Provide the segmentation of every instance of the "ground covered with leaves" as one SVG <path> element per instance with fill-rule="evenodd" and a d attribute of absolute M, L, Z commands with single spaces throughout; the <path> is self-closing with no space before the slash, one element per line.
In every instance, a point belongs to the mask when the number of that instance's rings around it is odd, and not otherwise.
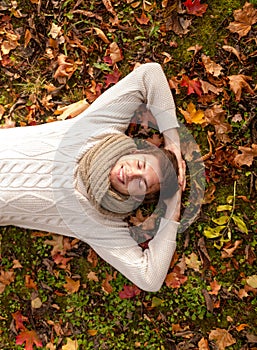
<path fill-rule="evenodd" d="M 46 349 L 55 350 L 98 349 L 196 349 L 202 350 L 257 349 L 257 280 L 256 257 L 257 235 L 257 135 L 256 107 L 257 7 L 256 1 L 232 0 L 157 1 L 135 0 L 118 1 L 104 0 L 20 0 L 0 1 L 0 128 L 21 127 L 49 122 L 61 123 L 63 119 L 73 117 L 72 112 L 62 114 L 66 106 L 85 98 L 90 103 L 134 68 L 136 64 L 154 61 L 161 64 L 167 76 L 176 102 L 179 120 L 189 129 L 201 149 L 206 171 L 206 190 L 201 210 L 195 222 L 184 232 L 178 235 L 178 246 L 163 287 L 158 293 L 148 293 L 140 290 L 98 257 L 85 243 L 65 237 L 11 227 L 1 227 L 0 235 L 0 349 Z M 143 209 L 133 217 L 140 224 L 149 213 Z M 183 202 L 184 208 L 187 204 L 188 183 Z M 193 151 L 189 146 L 189 158 L 193 159 Z"/>

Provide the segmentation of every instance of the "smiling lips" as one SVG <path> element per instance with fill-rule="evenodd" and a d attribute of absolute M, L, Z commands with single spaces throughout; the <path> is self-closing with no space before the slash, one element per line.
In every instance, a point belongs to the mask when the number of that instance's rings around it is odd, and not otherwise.
<path fill-rule="evenodd" d="M 117 175 L 119 181 L 123 184 L 125 184 L 125 175 L 124 177 L 125 173 L 124 175 L 124 169 L 122 165 Z"/>

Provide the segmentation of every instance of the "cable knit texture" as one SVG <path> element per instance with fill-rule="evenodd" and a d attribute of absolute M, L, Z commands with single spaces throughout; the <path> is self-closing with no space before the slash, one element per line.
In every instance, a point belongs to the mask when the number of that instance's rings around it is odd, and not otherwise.
<path fill-rule="evenodd" d="M 0 226 L 12 225 L 76 237 L 88 243 L 99 255 L 141 288 L 150 291 L 158 290 L 162 284 L 167 272 L 175 247 L 175 242 L 178 223 L 162 219 L 158 232 L 149 245 L 149 249 L 143 251 L 131 237 L 127 225 L 118 218 L 108 218 L 97 211 L 87 198 L 87 193 L 78 174 L 78 165 L 84 154 L 109 134 L 124 134 L 134 112 L 140 104 L 146 103 L 156 118 L 160 131 L 178 127 L 173 99 L 165 76 L 160 65 L 156 63 L 149 63 L 141 66 L 127 76 L 100 96 L 93 104 L 76 118 L 42 125 L 0 130 Z"/>

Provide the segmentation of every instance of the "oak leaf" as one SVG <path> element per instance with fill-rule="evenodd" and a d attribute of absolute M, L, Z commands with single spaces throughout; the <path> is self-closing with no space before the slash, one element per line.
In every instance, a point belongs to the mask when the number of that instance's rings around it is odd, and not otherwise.
<path fill-rule="evenodd" d="M 34 330 L 23 330 L 16 338 L 16 344 L 19 345 L 23 345 L 21 344 L 25 343 L 25 350 L 33 350 L 33 347 L 34 343 L 37 347 L 41 347 L 43 346 L 37 334 Z"/>
<path fill-rule="evenodd" d="M 238 148 L 241 153 L 235 156 L 234 161 L 238 166 L 246 165 L 251 167 L 254 157 L 257 157 L 257 144 L 252 144 L 251 148 L 249 147 L 239 146 L 239 148 Z"/>
<path fill-rule="evenodd" d="M 189 95 L 193 93 L 195 93 L 199 96 L 203 95 L 202 94 L 201 84 L 199 80 L 193 79 L 194 80 L 188 79 L 190 78 L 185 75 L 183 75 L 180 84 L 183 87 L 187 87 L 187 94 Z"/>
<path fill-rule="evenodd" d="M 238 33 L 239 37 L 239 39 L 242 37 L 247 35 L 251 29 L 251 26 L 257 22 L 257 9 L 255 9 L 253 4 L 246 2 L 243 8 L 244 9 L 239 9 L 234 11 L 234 17 L 235 21 L 230 23 L 228 27 L 227 28 L 233 33 Z"/>
<path fill-rule="evenodd" d="M 201 5 L 200 0 L 187 0 L 187 1 L 183 3 L 187 10 L 187 13 L 198 16 L 203 16 L 203 15 L 206 11 L 208 7 L 208 4 L 202 4 Z"/>
<path fill-rule="evenodd" d="M 251 80 L 253 79 L 249 76 L 247 76 L 240 74 L 238 75 L 236 75 L 228 76 L 229 82 L 230 87 L 232 91 L 233 91 L 235 95 L 236 101 L 240 101 L 242 92 L 243 88 L 244 89 L 249 93 L 252 95 L 254 95 L 254 91 L 253 90 L 250 86 L 247 81 Z"/>
<path fill-rule="evenodd" d="M 80 287 L 80 280 L 78 280 L 76 281 L 71 278 L 67 276 L 65 278 L 66 282 L 67 283 L 62 286 L 67 290 L 68 294 L 72 294 L 78 291 Z"/>
<path fill-rule="evenodd" d="M 223 67 L 222 66 L 216 63 L 207 56 L 203 54 L 202 53 L 201 57 L 203 64 L 205 68 L 206 72 L 214 76 L 214 77 L 218 77 L 223 69 Z"/>
<path fill-rule="evenodd" d="M 60 349 L 65 350 L 78 350 L 79 347 L 78 342 L 75 338 L 75 340 L 73 340 L 69 338 L 67 338 L 67 344 L 62 346 L 62 348 Z"/>
<path fill-rule="evenodd" d="M 133 285 L 124 285 L 123 288 L 123 290 L 119 292 L 119 297 L 122 299 L 129 299 L 134 297 L 140 294 L 141 292 L 141 291 L 137 286 Z"/>
<path fill-rule="evenodd" d="M 215 340 L 218 346 L 218 348 L 219 350 L 223 350 L 227 347 L 236 343 L 236 341 L 228 331 L 224 329 L 216 328 L 216 329 L 211 331 L 209 335 L 209 339 L 211 340 Z"/>

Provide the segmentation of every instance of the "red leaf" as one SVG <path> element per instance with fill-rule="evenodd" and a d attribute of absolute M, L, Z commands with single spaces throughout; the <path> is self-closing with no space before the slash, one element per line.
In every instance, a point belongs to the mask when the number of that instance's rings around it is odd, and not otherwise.
<path fill-rule="evenodd" d="M 21 344 L 25 343 L 25 350 L 33 350 L 33 345 L 34 343 L 37 347 L 41 347 L 43 346 L 37 334 L 34 330 L 28 331 L 30 330 L 25 330 L 19 334 L 16 338 L 16 344 L 19 345 L 23 345 Z"/>
<path fill-rule="evenodd" d="M 187 87 L 188 89 L 187 94 L 190 95 L 190 94 L 195 93 L 199 96 L 203 95 L 202 94 L 201 83 L 197 80 L 191 80 L 185 75 L 183 75 L 180 84 L 183 87 Z"/>
<path fill-rule="evenodd" d="M 187 13 L 198 16 L 202 16 L 206 11 L 208 7 L 208 4 L 200 4 L 200 0 L 187 0 L 184 4 L 187 10 Z"/>
<path fill-rule="evenodd" d="M 181 270 L 180 270 L 179 266 L 175 266 L 172 272 L 168 274 L 165 280 L 167 287 L 176 288 L 180 288 L 181 285 L 187 281 L 187 277 L 185 275 L 181 274 Z"/>
<path fill-rule="evenodd" d="M 26 328 L 23 323 L 24 322 L 28 322 L 28 318 L 27 317 L 22 315 L 20 311 L 16 311 L 18 312 L 12 313 L 12 316 L 15 321 L 15 327 L 17 331 L 20 330 L 25 330 Z"/>
<path fill-rule="evenodd" d="M 123 288 L 123 290 L 119 292 L 119 297 L 122 299 L 127 299 L 135 297 L 135 296 L 140 294 L 141 291 L 137 286 L 133 285 L 124 285 Z"/>
<path fill-rule="evenodd" d="M 112 74 L 108 74 L 105 76 L 106 88 L 109 87 L 110 84 L 116 84 L 119 80 L 121 74 L 120 73 L 118 69 L 117 70 L 116 68 Z"/>

